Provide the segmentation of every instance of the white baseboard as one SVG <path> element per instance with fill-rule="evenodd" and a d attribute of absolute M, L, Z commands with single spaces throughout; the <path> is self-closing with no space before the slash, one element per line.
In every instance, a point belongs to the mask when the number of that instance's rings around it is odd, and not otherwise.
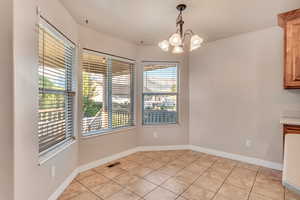
<path fill-rule="evenodd" d="M 171 150 L 179 150 L 190 149 L 190 145 L 175 145 L 171 146 L 141 146 L 137 147 L 137 150 L 140 151 L 156 151 Z"/>
<path fill-rule="evenodd" d="M 70 184 L 75 178 L 77 176 L 78 172 L 78 168 L 76 168 L 63 182 L 48 199 L 49 200 L 57 200 L 58 198 L 63 192 Z"/>
<path fill-rule="evenodd" d="M 295 192 L 296 193 L 300 195 L 300 188 L 296 186 L 292 186 L 294 185 L 289 183 L 285 180 L 283 180 L 282 184 L 288 189 Z"/>
<path fill-rule="evenodd" d="M 177 145 L 173 146 L 140 146 L 115 154 L 111 156 L 106 157 L 81 166 L 76 169 L 78 169 L 78 173 L 94 168 L 112 161 L 115 160 L 116 160 L 134 153 L 141 151 L 153 151 L 172 150 L 176 150 L 189 149 L 189 145 Z"/>
<path fill-rule="evenodd" d="M 269 168 L 278 170 L 282 170 L 283 165 L 281 163 L 277 163 L 260 159 L 252 157 L 244 156 L 242 155 L 229 153 L 212 149 L 205 148 L 198 146 L 194 145 L 190 145 L 190 149 L 192 150 L 201 152 L 218 156 L 235 160 L 252 164 Z"/>
<path fill-rule="evenodd" d="M 178 150 L 187 149 L 191 150 L 205 153 L 213 155 L 231 159 L 256 165 L 265 167 L 273 169 L 282 170 L 282 164 L 264 160 L 252 157 L 244 156 L 242 155 L 229 153 L 212 149 L 204 148 L 199 146 L 193 145 L 177 145 L 173 146 L 143 146 L 137 147 L 137 151 L 152 151 L 171 150 Z"/>
<path fill-rule="evenodd" d="M 106 157 L 78 167 L 71 173 L 55 191 L 48 199 L 49 200 L 57 200 L 57 199 L 63 192 L 68 186 L 75 178 L 79 173 L 96 167 L 101 165 L 112 161 L 129 155 L 138 151 L 138 149 L 137 148 L 133 148 L 110 156 Z"/>
<path fill-rule="evenodd" d="M 235 160 L 248 163 L 257 165 L 273 169 L 282 170 L 282 164 L 263 160 L 251 157 L 244 156 L 225 152 L 212 149 L 204 148 L 199 146 L 193 145 L 175 145 L 173 146 L 140 146 L 112 155 L 84 165 L 80 166 L 74 170 L 58 188 L 49 198 L 48 200 L 56 200 L 62 193 L 77 175 L 79 173 L 99 166 L 112 161 L 129 155 L 136 152 L 143 151 L 152 151 L 173 150 L 182 150 L 187 149 L 191 150 L 205 153 L 218 156 Z"/>

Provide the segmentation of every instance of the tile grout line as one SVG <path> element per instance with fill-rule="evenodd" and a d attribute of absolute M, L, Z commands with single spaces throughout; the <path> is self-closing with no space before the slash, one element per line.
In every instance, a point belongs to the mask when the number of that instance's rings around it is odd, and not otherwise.
<path fill-rule="evenodd" d="M 137 176 L 138 175 L 134 175 L 132 176 L 136 176 L 141 179 L 145 181 L 149 182 L 154 185 L 157 187 L 155 187 L 151 190 L 142 196 L 132 191 L 129 192 L 131 192 L 142 198 L 142 199 L 150 193 L 159 187 L 160 187 L 161 184 L 158 185 L 158 184 L 153 183 L 150 181 L 146 179 L 145 180 L 145 176 L 146 176 L 164 167 L 170 163 L 176 160 L 180 157 L 184 155 L 183 154 L 179 156 L 175 159 L 165 163 L 160 167 L 156 169 L 148 168 L 153 170 L 154 171 L 150 172 L 143 177 Z M 159 161 L 148 156 L 144 155 L 144 156 L 153 159 L 151 160 Z M 135 163 L 139 164 L 138 165 L 138 166 L 142 166 L 145 167 L 145 166 L 141 164 L 136 162 Z M 127 188 L 122 186 L 124 189 L 128 190 Z M 129 172 L 127 169 L 126 171 L 129 173 Z M 135 161 L 131 161 L 133 162 Z"/>
<path fill-rule="evenodd" d="M 113 178 L 108 177 L 101 173 L 93 169 L 97 168 L 96 167 L 91 169 L 89 169 L 93 171 L 97 174 L 101 175 L 105 177 L 109 180 L 107 183 L 109 182 L 113 182 L 119 185 L 122 189 L 121 191 L 124 190 L 130 191 L 143 199 L 144 197 L 162 185 L 165 181 L 160 184 L 156 184 L 144 178 L 147 176 L 147 175 L 152 173 L 152 172 L 159 171 L 159 169 L 160 169 L 166 166 L 172 162 L 176 160 L 180 160 L 178 159 L 186 154 L 187 153 L 183 153 L 182 155 L 176 156 L 176 158 L 169 161 L 165 163 L 160 167 L 156 169 L 148 168 L 154 170 L 147 174 L 143 177 L 136 175 L 132 175 L 135 176 L 156 186 L 150 191 L 144 195 L 142 196 L 130 190 L 126 187 L 120 184 L 113 179 L 126 173 L 130 173 L 129 170 L 118 167 L 120 168 L 127 172 L 125 172 Z M 91 193 L 95 195 L 101 199 L 104 199 L 98 195 L 89 188 L 80 182 L 80 180 L 77 180 L 75 177 L 74 181 L 78 182 L 79 184 L 85 188 Z M 134 163 L 138 165 L 138 166 L 147 167 L 142 164 L 139 163 L 132 160 L 127 160 Z M 160 161 L 158 160 L 153 158 L 145 155 L 142 156 L 144 156 L 153 159 L 151 160 Z M 84 178 L 87 178 L 93 176 L 93 174 L 86 177 Z M 166 180 L 166 181 L 171 178 L 175 176 L 173 175 Z M 183 167 L 183 168 L 178 171 L 180 171 L 187 167 Z M 109 164 L 110 163 L 106 163 L 105 166 Z M 114 195 L 115 194 L 108 196 L 110 197 Z M 174 192 L 170 191 L 171 192 L 176 195 Z M 175 198 L 177 199 L 180 195 L 178 195 L 179 196 Z M 101 185 L 105 184 L 104 182 L 103 184 L 99 184 Z M 197 160 L 198 160 L 197 158 L 194 162 Z"/>
<path fill-rule="evenodd" d="M 113 182 L 119 185 L 122 189 L 121 191 L 123 190 L 127 190 L 135 194 L 143 199 L 146 196 L 153 191 L 158 188 L 162 186 L 161 185 L 171 178 L 172 178 L 178 173 L 186 168 L 186 166 L 181 169 L 174 175 L 172 175 L 167 179 L 160 184 L 156 184 L 146 179 L 144 178 L 146 177 L 142 177 L 135 175 L 132 176 L 136 176 L 139 178 L 152 184 L 156 186 L 150 191 L 144 195 L 142 196 L 130 190 L 126 187 L 118 183 L 112 178 L 108 177 L 101 173 L 93 169 L 89 169 L 95 172 L 97 174 L 101 175 L 105 177 L 109 180 L 107 183 L 109 182 Z M 185 153 L 181 155 L 170 161 L 165 163 L 164 165 L 159 168 L 155 169 L 153 169 L 153 171 L 145 175 L 146 176 L 166 166 L 176 160 L 180 160 L 180 157 L 184 156 Z M 78 182 L 79 184 L 85 188 L 91 193 L 95 195 L 101 199 L 104 199 L 98 195 L 89 188 L 80 182 L 80 180 L 77 180 L 75 177 L 74 181 Z M 176 199 L 178 199 L 183 192 L 179 194 L 177 194 L 172 191 L 171 191 L 166 188 L 162 187 L 162 188 L 167 190 L 176 195 Z M 190 186 L 199 178 L 200 178 L 205 171 L 212 167 L 212 165 L 218 160 L 215 160 L 210 167 L 205 170 Z M 126 173 L 130 173 L 129 170 L 126 170 L 122 168 L 121 169 L 127 171 L 115 177 L 114 178 L 118 177 Z M 135 163 L 139 166 L 141 166 L 145 167 L 145 166 L 141 164 L 131 160 L 128 161 Z M 201 155 L 199 158 L 194 161 L 189 164 L 191 164 L 195 162 L 201 158 Z M 146 156 L 147 157 L 157 161 L 159 161 L 150 157 Z M 84 178 L 87 178 L 93 176 L 93 174 L 91 175 Z M 108 197 L 108 198 L 114 195 L 115 194 L 113 194 Z M 99 184 L 101 185 L 105 184 L 104 182 L 103 184 Z M 185 190 L 186 191 L 189 187 Z M 106 165 L 110 163 L 105 164 Z"/>
<path fill-rule="evenodd" d="M 96 171 L 96 173 L 105 177 L 110 181 L 107 182 L 99 185 L 103 185 L 108 183 L 109 182 L 113 182 L 120 186 L 122 189 L 121 190 L 116 193 L 118 193 L 125 189 L 127 188 L 125 188 L 120 184 L 116 182 L 113 178 L 108 177 L 103 174 L 101 174 L 101 173 Z M 126 174 L 124 173 L 126 172 L 122 173 L 117 176 L 116 177 L 120 176 L 124 174 Z M 114 195 L 114 194 L 111 195 L 107 197 L 108 198 Z M 123 168 L 118 167 L 121 169 Z M 109 165 L 109 163 L 106 164 Z M 102 199 L 101 196 L 100 198 Z M 127 171 L 126 169 L 125 171 Z"/>
<path fill-rule="evenodd" d="M 134 194 L 141 198 L 141 199 L 145 199 L 143 197 L 146 195 L 141 196 L 143 195 L 138 194 L 133 191 L 131 191 L 131 190 L 127 188 L 128 186 L 127 184 L 127 187 L 122 185 L 116 182 L 118 184 L 125 190 L 129 191 Z M 128 170 L 123 169 L 126 171 L 127 174 L 128 172 L 131 176 L 135 176 L 139 178 L 140 179 L 147 180 L 143 178 L 145 177 L 141 177 L 137 175 L 134 175 L 130 174 L 130 171 Z M 135 162 L 136 161 L 128 160 L 135 163 L 139 166 L 138 167 L 140 166 L 145 167 L 139 163 Z M 121 174 L 115 177 L 116 178 L 124 174 L 126 174 L 124 173 Z M 151 192 L 158 187 L 154 187 L 154 189 L 149 192 Z M 153 173 L 151 172 L 147 174 Z"/>
<path fill-rule="evenodd" d="M 253 184 L 248 195 L 248 196 L 247 200 L 249 200 L 253 189 L 256 182 L 257 177 L 260 169 L 262 167 L 259 167 L 256 172 L 256 173 Z"/>
<path fill-rule="evenodd" d="M 157 186 L 152 190 L 144 195 L 142 198 L 144 199 L 145 195 L 146 196 L 153 191 L 158 188 L 162 186 L 161 185 L 168 180 L 173 177 L 175 176 L 173 175 L 171 176 L 160 184 L 156 185 L 158 184 L 155 184 L 148 180 L 143 177 L 141 178 L 143 179 Z M 187 153 L 185 153 L 179 156 L 175 159 L 168 162 L 164 165 L 159 168 L 155 170 L 153 170 L 153 172 L 158 171 L 160 171 L 158 170 L 166 166 L 172 162 L 179 159 L 181 157 L 185 154 Z M 171 192 L 176 195 L 175 193 L 169 190 L 167 191 Z M 183 168 L 180 170 L 178 171 L 181 171 L 183 169 L 185 169 Z M 175 200 L 179 197 L 177 196 Z M 162 187 L 164 190 L 165 188 Z M 153 160 L 155 160 L 154 158 Z M 165 175 L 167 175 L 166 173 Z"/>
<path fill-rule="evenodd" d="M 163 187 L 161 188 L 165 189 L 174 194 L 178 196 L 176 198 L 175 200 L 177 199 L 193 185 L 203 174 L 211 168 L 213 167 L 213 165 L 220 159 L 217 157 L 215 157 L 219 159 L 214 160 L 210 166 L 205 170 L 190 184 L 189 185 L 186 189 L 182 192 L 178 194 L 174 193 L 174 192 L 169 190 L 169 189 Z M 175 175 L 186 168 L 188 167 L 186 166 L 181 169 L 174 175 L 170 176 L 170 177 L 160 184 L 158 184 L 160 185 L 154 184 L 158 186 L 156 187 L 152 190 L 143 196 L 144 197 L 159 187 L 160 187 L 167 181 L 172 178 L 174 178 Z M 170 161 L 165 165 L 153 171 L 157 171 L 167 165 L 176 160 L 180 160 L 178 159 L 184 155 L 184 154 L 180 156 L 179 156 L 175 159 L 171 161 Z M 205 155 L 201 155 L 199 158 L 194 160 L 193 162 L 189 163 L 189 165 L 190 165 L 203 157 Z M 230 171 L 230 172 L 228 176 L 226 177 L 224 181 L 225 181 L 230 174 L 231 172 L 234 168 Z M 144 180 L 148 181 L 147 179 Z M 143 179 L 145 178 L 143 177 L 142 177 Z M 153 183 L 150 181 L 149 181 L 149 182 Z M 206 154 L 209 155 L 211 154 Z"/>
<path fill-rule="evenodd" d="M 163 165 L 156 169 L 151 168 L 147 166 L 147 163 L 143 164 L 142 157 L 138 158 L 137 163 L 134 159 L 127 160 L 137 165 L 136 168 L 142 167 L 151 169 L 151 171 L 142 176 L 132 174 L 128 169 L 121 168 L 120 166 L 115 167 L 123 170 L 123 172 L 116 176 L 111 178 L 101 173 L 102 169 L 99 171 L 93 170 L 98 167 L 90 169 L 92 171 L 96 174 L 92 174 L 83 178 L 87 178 L 97 174 L 101 175 L 107 178 L 109 180 L 106 182 L 96 186 L 104 185 L 109 182 L 117 184 L 121 189 L 117 192 L 115 192 L 104 199 L 110 198 L 114 195 L 122 191 L 128 191 L 140 198 L 139 200 L 145 200 L 145 197 L 150 193 L 159 188 L 165 189 L 175 195 L 174 200 L 181 198 L 184 198 L 183 194 L 193 186 L 208 170 L 212 169 L 215 164 L 221 158 L 217 156 L 211 156 L 218 158 L 213 161 L 209 167 L 204 170 L 199 175 L 191 184 L 188 180 L 188 186 L 180 193 L 176 193 L 162 186 L 164 183 L 173 178 L 179 173 L 187 169 L 191 165 L 199 160 L 205 156 L 205 153 L 198 156 L 197 154 L 189 154 L 189 152 L 185 152 L 175 156 L 173 156 L 177 154 L 159 154 L 159 153 L 155 156 L 141 155 L 154 161 L 161 162 Z M 132 184 L 120 184 L 114 179 L 128 173 L 130 175 L 138 177 L 138 178 L 154 185 L 155 187 L 151 190 L 143 195 L 140 195 L 129 189 L 128 190 L 128 186 Z M 187 165 L 183 165 L 179 162 L 173 164 L 180 169 L 177 171 L 174 170 L 174 174 L 172 175 L 162 172 L 161 173 L 169 176 L 168 177 L 165 180 L 158 184 L 146 179 L 147 176 L 160 170 L 175 161 L 184 161 L 181 159 L 185 156 L 193 156 L 198 157 L 194 161 L 190 162 L 189 161 Z M 226 183 L 226 182 L 235 169 L 239 167 L 237 162 L 232 168 L 227 175 L 217 191 L 215 192 L 211 199 L 211 200 L 215 199 L 217 195 L 222 188 Z M 253 191 L 257 178 L 262 167 L 259 167 L 256 171 L 255 177 L 246 199 L 249 200 Z M 82 183 L 79 179 L 74 178 L 74 182 L 78 183 L 89 192 L 101 200 L 105 200 L 98 195 L 89 188 Z M 286 188 L 284 188 L 284 194 L 283 200 L 286 200 Z M 107 164 L 103 164 L 103 171 L 109 163 L 105 163 Z M 70 199 L 75 198 L 85 192 L 82 192 Z M 169 159 L 160 159 L 165 157 Z M 194 173 L 188 170 L 186 170 L 189 172 Z M 123 162 L 127 161 L 125 159 Z M 164 162 L 168 160 L 168 162 Z M 126 158 L 127 156 L 123 157 Z M 212 154 L 207 154 L 208 155 Z"/>
<path fill-rule="evenodd" d="M 177 159 L 179 158 L 177 158 L 175 159 L 164 164 L 164 165 L 159 168 L 154 170 L 143 177 L 139 177 L 146 181 L 151 183 L 152 184 L 153 184 L 157 187 L 155 187 L 150 191 L 148 192 L 144 195 L 142 197 L 144 200 L 144 197 L 148 195 L 150 193 L 156 189 L 160 187 L 161 184 L 159 184 L 159 185 L 152 182 L 146 179 L 145 180 L 145 176 L 146 176 L 156 171 L 160 171 L 158 170 L 166 166 L 170 163 Z M 158 160 L 151 158 L 152 159 L 156 161 Z"/>
<path fill-rule="evenodd" d="M 256 182 L 256 179 L 261 169 L 265 168 L 263 167 L 259 167 L 259 169 L 257 171 L 256 178 L 255 176 L 255 181 L 252 188 L 251 189 L 250 194 L 249 192 L 249 197 L 248 197 L 249 199 L 252 192 L 252 190 Z M 285 195 L 286 193 L 286 189 L 283 185 L 283 190 L 284 188 L 283 193 L 283 198 L 280 200 L 287 200 Z M 272 198 L 273 200 L 273 197 L 266 196 L 265 194 L 258 193 L 254 193 L 260 195 L 267 198 Z"/>
<path fill-rule="evenodd" d="M 284 186 L 284 195 L 283 199 L 286 200 L 286 188 Z"/>
<path fill-rule="evenodd" d="M 125 186 L 124 186 L 121 184 L 120 184 L 113 179 L 123 175 L 127 173 L 129 173 L 130 175 L 138 177 L 140 179 L 147 180 L 143 178 L 145 177 L 141 177 L 137 175 L 135 175 L 130 174 L 130 170 L 129 172 L 130 169 L 124 169 L 120 167 L 119 168 L 121 169 L 127 171 L 123 173 L 116 176 L 117 177 L 112 178 L 112 179 L 99 172 L 95 171 L 99 174 L 103 176 L 104 176 L 117 184 L 122 187 L 122 190 L 126 190 L 134 194 L 143 199 L 143 197 L 146 195 L 142 196 L 138 194 L 133 191 L 132 191 Z M 127 161 L 132 162 L 138 165 L 136 166 L 139 167 L 141 167 L 139 166 L 145 167 L 145 166 L 135 161 L 131 160 L 127 160 Z M 154 189 L 149 192 L 149 193 L 153 191 L 153 190 L 157 188 L 156 186 Z M 147 156 L 143 155 L 146 157 L 150 158 L 151 157 Z M 110 197 L 114 195 L 114 194 L 110 196 L 108 197 Z M 147 174 L 153 173 L 151 172 Z M 118 193 L 121 191 L 117 192 Z M 154 169 L 153 171 L 155 171 Z"/>
<path fill-rule="evenodd" d="M 117 184 L 122 188 L 121 190 L 116 193 L 118 193 L 124 190 L 130 191 L 131 192 L 139 197 L 144 198 L 134 192 L 129 190 L 124 186 L 115 181 L 113 178 L 108 177 L 101 173 L 97 171 L 92 168 L 93 169 L 89 169 L 95 172 L 97 174 L 101 175 L 105 177 L 109 180 L 107 183 L 110 182 L 113 182 Z M 99 196 L 87 187 L 83 185 L 80 181 L 78 181 L 75 179 L 73 179 L 80 183 L 83 186 L 90 192 L 94 194 L 102 200 L 103 198 Z M 115 178 L 120 176 L 126 173 L 129 173 L 129 170 L 125 170 L 125 169 L 118 167 L 121 169 L 125 171 L 127 171 L 123 173 L 118 175 L 119 176 L 113 177 Z M 140 164 L 136 162 L 129 160 L 131 162 L 136 163 L 139 167 L 140 165 Z M 107 167 L 106 165 L 109 165 L 109 163 L 105 163 L 107 164 L 103 164 Z M 113 194 L 108 197 L 106 198 L 108 198 L 114 195 L 115 194 Z M 86 178 L 92 176 L 94 175 L 89 175 L 91 176 L 87 176 Z M 99 184 L 101 185 L 106 184 L 106 183 L 102 183 L 104 184 Z"/>
<path fill-rule="evenodd" d="M 85 188 L 91 193 L 100 198 L 100 200 L 105 200 L 103 198 L 99 196 L 87 187 L 81 183 L 81 182 L 76 180 L 79 184 Z M 79 196 L 78 194 L 77 196 Z"/>
<path fill-rule="evenodd" d="M 144 179 L 144 180 L 153 184 L 157 186 L 152 190 L 145 194 L 142 198 L 143 198 L 156 189 L 159 188 L 165 189 L 175 195 L 176 195 L 176 199 L 175 200 L 179 198 L 182 193 L 179 194 L 179 195 L 168 189 L 160 186 L 162 186 L 162 184 L 163 184 L 170 179 L 174 177 L 174 175 L 175 175 L 186 168 L 186 166 L 182 168 L 181 168 L 176 174 L 172 175 L 167 179 L 161 183 L 160 184 L 156 184 L 148 180 L 143 177 L 139 177 L 142 179 Z M 148 173 L 150 174 L 156 171 L 160 171 L 158 170 L 166 166 L 176 160 L 179 160 L 181 156 L 182 158 L 186 153 L 181 154 L 183 155 L 178 156 L 174 159 L 169 161 L 170 162 L 165 163 L 164 165 L 157 169 L 153 170 L 153 172 Z M 201 158 L 199 158 L 194 161 L 190 163 L 190 164 L 194 162 L 197 162 L 195 161 Z M 152 159 L 157 161 L 157 160 L 152 158 Z M 166 174 L 164 175 L 168 175 L 168 176 L 170 175 Z M 161 173 L 165 174 L 162 172 L 161 172 Z"/>
<path fill-rule="evenodd" d="M 178 173 L 188 167 L 186 166 L 183 167 L 183 168 L 179 170 L 176 174 L 171 176 L 160 184 L 159 186 L 163 185 L 163 184 L 169 180 L 169 179 L 174 178 L 175 175 L 178 174 Z M 175 193 L 167 188 L 162 187 L 162 188 L 167 190 L 172 193 L 176 195 L 176 196 L 175 200 L 179 198 L 180 197 L 182 193 L 184 193 L 187 189 L 182 192 L 178 194 Z M 196 159 L 190 163 L 188 164 L 190 165 L 195 162 L 201 158 L 201 156 L 197 159 Z M 203 171 L 201 175 L 199 175 L 199 177 L 197 179 L 190 184 L 191 186 L 203 173 L 208 169 L 204 170 L 204 172 Z M 173 161 L 178 160 L 180 159 L 178 158 L 183 156 L 184 155 L 180 156 L 176 159 Z"/>
<path fill-rule="evenodd" d="M 92 170 L 97 174 L 101 175 L 107 178 L 108 180 L 110 180 L 105 183 L 99 185 L 99 186 L 102 185 L 107 184 L 109 182 L 113 182 L 120 186 L 122 188 L 121 190 L 116 193 L 118 193 L 122 191 L 128 189 L 122 186 L 124 185 L 122 185 L 118 183 L 112 178 L 108 177 L 101 173 L 95 170 L 93 169 L 95 168 L 91 169 Z M 98 195 L 90 189 L 81 183 L 82 182 L 75 180 L 78 182 L 83 186 L 86 188 L 87 188 L 87 190 L 94 194 L 102 200 L 104 200 L 103 198 Z M 125 174 L 125 172 L 117 176 L 116 177 L 120 176 L 124 174 Z M 111 195 L 107 197 L 108 198 L 114 195 L 114 194 Z M 87 177 L 93 176 L 94 175 L 91 175 Z M 108 163 L 106 164 L 104 165 L 106 165 L 110 164 Z M 129 172 L 126 170 L 125 170 L 125 171 Z M 138 196 L 140 197 L 139 194 Z"/>
<path fill-rule="evenodd" d="M 217 161 L 217 159 L 214 161 L 213 162 L 211 165 L 212 166 L 210 166 L 205 170 L 203 172 L 199 177 L 195 179 L 196 180 L 192 182 L 183 192 L 178 195 L 178 198 L 182 196 L 181 195 L 187 191 L 201 176 L 207 171 L 211 168 L 212 168 L 212 167 Z M 197 160 L 201 159 L 201 157 L 198 159 Z M 196 160 L 195 161 L 196 163 Z"/>
<path fill-rule="evenodd" d="M 230 171 L 226 177 L 225 178 L 223 182 L 219 188 L 215 193 L 211 199 L 212 200 L 216 197 L 217 194 L 221 189 L 224 185 L 229 176 L 231 175 L 233 170 L 236 168 L 237 168 L 237 163 Z"/>

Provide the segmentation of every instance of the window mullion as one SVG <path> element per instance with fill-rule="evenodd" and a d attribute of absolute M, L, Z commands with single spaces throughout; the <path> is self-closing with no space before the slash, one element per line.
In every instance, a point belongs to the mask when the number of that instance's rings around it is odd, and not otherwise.
<path fill-rule="evenodd" d="M 113 122 L 112 115 L 112 62 L 111 58 L 106 59 L 108 60 L 108 64 L 107 77 L 107 98 L 108 114 L 108 124 L 110 130 L 112 127 L 112 120 Z"/>
<path fill-rule="evenodd" d="M 89 78 L 86 77 L 83 84 L 90 89 L 94 95 L 86 101 L 84 98 L 84 105 L 89 108 L 84 113 L 84 117 L 82 118 L 83 124 L 83 135 L 101 134 L 101 133 L 110 131 L 113 129 L 122 128 L 134 125 L 134 80 L 134 64 L 130 62 L 126 62 L 109 55 L 98 54 L 85 50 L 83 58 L 83 68 L 86 73 L 90 74 Z M 99 114 L 101 111 L 101 116 L 97 117 L 94 113 L 97 108 Z M 102 101 L 101 105 L 96 103 Z M 91 127 L 91 129 L 87 129 L 86 127 Z M 87 55 L 91 55 L 88 58 Z"/>
<path fill-rule="evenodd" d="M 129 125 L 134 125 L 134 119 L 135 121 L 134 116 L 135 116 L 134 113 L 135 112 L 134 109 L 135 100 L 134 97 L 135 91 L 134 93 L 135 85 L 135 79 L 134 81 L 135 73 L 135 69 L 133 64 L 131 64 L 130 69 L 131 67 L 130 80 L 130 99 L 131 103 L 130 108 L 131 109 L 130 118 L 131 118 L 130 121 L 131 124 Z"/>
<path fill-rule="evenodd" d="M 68 81 L 69 83 L 68 76 L 68 71 L 69 69 L 67 65 L 68 64 L 68 60 L 67 57 L 64 57 L 65 71 L 65 90 L 66 94 L 64 96 L 64 104 L 65 110 L 64 108 L 65 116 L 65 137 L 67 138 L 69 134 L 69 129 L 68 131 L 69 123 L 69 117 L 68 108 L 69 96 L 67 92 L 69 90 L 69 86 Z M 63 47 L 66 48 L 66 46 Z M 63 50 L 66 51 L 66 50 L 67 49 Z"/>

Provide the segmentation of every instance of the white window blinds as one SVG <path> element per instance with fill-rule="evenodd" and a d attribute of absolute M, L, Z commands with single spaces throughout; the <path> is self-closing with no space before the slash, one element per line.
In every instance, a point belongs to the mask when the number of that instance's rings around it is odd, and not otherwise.
<path fill-rule="evenodd" d="M 39 146 L 39 152 L 42 153 L 54 148 L 72 138 L 73 138 L 73 97 L 75 93 L 73 92 L 72 77 L 73 60 L 75 53 L 75 46 L 62 35 L 53 27 L 42 20 L 38 27 L 38 33 L 39 37 L 38 44 L 38 49 L 39 65 L 38 69 L 39 75 L 39 108 L 38 112 L 39 116 L 38 128 Z"/>
<path fill-rule="evenodd" d="M 132 126 L 134 125 L 134 67 L 134 63 L 130 60 L 124 59 L 102 54 L 89 50 L 84 50 L 82 57 L 83 70 L 82 75 L 83 109 L 82 130 L 84 135 L 101 133 L 113 129 Z"/>
<path fill-rule="evenodd" d="M 143 63 L 144 68 L 143 79 L 143 125 L 164 124 L 172 124 L 177 123 L 178 117 L 177 109 L 178 89 L 178 63 L 154 63 L 147 62 Z"/>

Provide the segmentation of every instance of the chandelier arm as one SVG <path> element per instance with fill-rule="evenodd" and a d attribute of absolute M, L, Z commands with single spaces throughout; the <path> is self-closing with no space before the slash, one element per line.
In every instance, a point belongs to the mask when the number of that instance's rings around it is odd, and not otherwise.
<path fill-rule="evenodd" d="M 178 33 L 180 31 L 179 28 L 177 28 L 175 33 Z M 170 34 L 169 33 L 168 39 L 169 41 L 169 39 L 174 33 Z"/>
<path fill-rule="evenodd" d="M 185 37 L 189 34 L 184 34 L 182 41 L 183 45 L 184 44 L 187 37 Z"/>
<path fill-rule="evenodd" d="M 187 36 L 192 36 L 193 35 L 193 31 L 191 29 L 187 29 L 184 33 L 183 40 L 182 39 L 183 43 L 184 43 Z"/>
<path fill-rule="evenodd" d="M 194 35 L 194 33 L 191 29 L 187 29 L 185 32 L 185 34 L 189 34 Z"/>

